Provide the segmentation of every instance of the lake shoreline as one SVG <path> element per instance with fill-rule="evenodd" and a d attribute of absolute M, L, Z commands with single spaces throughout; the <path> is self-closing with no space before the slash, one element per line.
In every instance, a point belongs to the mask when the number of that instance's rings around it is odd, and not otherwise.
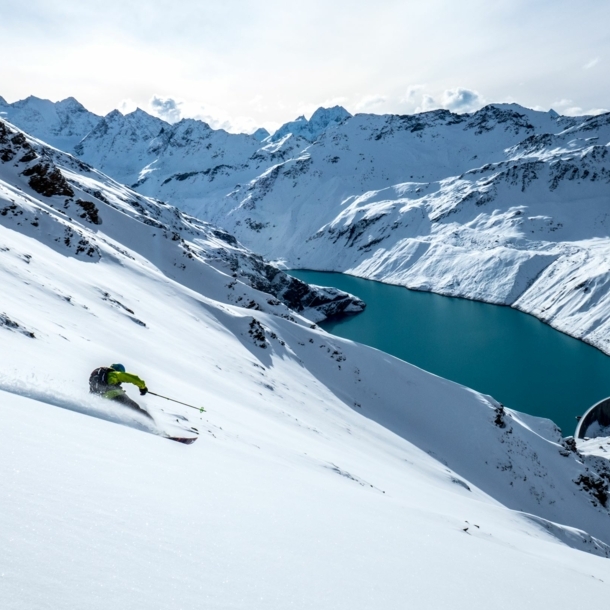
<path fill-rule="evenodd" d="M 596 346 L 555 328 L 532 314 L 513 306 L 442 294 L 336 272 L 290 269 L 288 273 L 309 283 L 332 286 L 356 295 L 367 303 L 366 309 L 357 315 L 326 320 L 318 325 L 329 332 L 375 347 L 433 373 L 490 395 L 515 410 L 551 419 L 560 426 L 566 435 L 573 434 L 576 424 L 576 416 L 580 415 L 596 401 L 610 395 L 610 358 Z M 463 336 L 452 325 L 469 329 Z M 463 360 L 463 367 L 451 361 L 452 357 Z M 412 315 L 418 320 L 414 327 L 408 323 Z M 476 373 L 487 367 L 492 369 L 484 374 Z M 403 311 L 402 319 L 392 310 Z M 396 342 L 389 339 L 390 335 L 396 335 Z M 500 370 L 493 371 L 493 362 Z M 434 356 L 435 349 L 442 357 Z M 386 329 L 385 324 L 396 325 Z"/>
<path fill-rule="evenodd" d="M 610 358 L 610 349 L 607 353 L 599 346 L 589 341 L 585 338 L 576 336 L 565 330 L 553 326 L 549 321 L 545 320 L 526 310 L 509 304 L 489 301 L 482 299 L 478 299 L 466 296 L 457 296 L 436 291 L 419 288 L 411 288 L 403 284 L 369 278 L 347 272 L 330 270 L 298 269 L 287 269 L 281 269 L 289 275 L 293 272 L 309 272 L 335 274 L 340 274 L 384 285 L 398 287 L 413 292 L 434 294 L 445 298 L 477 302 L 518 311 L 535 319 L 556 331 L 585 344 L 597 350 L 604 355 Z M 338 316 L 339 320 L 343 315 L 347 316 L 358 315 L 363 312 L 348 312 Z"/>

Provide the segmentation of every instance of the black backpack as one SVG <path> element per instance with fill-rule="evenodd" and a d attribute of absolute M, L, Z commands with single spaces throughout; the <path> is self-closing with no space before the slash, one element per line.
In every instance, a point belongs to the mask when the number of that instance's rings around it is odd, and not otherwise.
<path fill-rule="evenodd" d="M 106 367 L 99 367 L 92 372 L 89 379 L 90 392 L 96 394 L 102 394 L 107 391 L 112 387 L 108 382 L 108 375 L 113 369 Z"/>

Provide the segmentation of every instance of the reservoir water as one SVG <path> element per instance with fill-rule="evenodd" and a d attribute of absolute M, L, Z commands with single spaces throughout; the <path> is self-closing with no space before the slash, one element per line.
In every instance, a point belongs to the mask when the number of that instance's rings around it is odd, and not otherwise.
<path fill-rule="evenodd" d="M 533 317 L 510 308 L 416 291 L 337 273 L 296 270 L 289 273 L 308 283 L 335 287 L 356 295 L 368 304 L 364 313 L 319 324 L 328 332 L 375 347 L 424 369 L 492 396 L 512 409 L 551 419 L 562 429 L 564 436 L 574 434 L 576 418 L 595 402 L 610 395 L 610 358 L 594 348 L 551 328 Z"/>

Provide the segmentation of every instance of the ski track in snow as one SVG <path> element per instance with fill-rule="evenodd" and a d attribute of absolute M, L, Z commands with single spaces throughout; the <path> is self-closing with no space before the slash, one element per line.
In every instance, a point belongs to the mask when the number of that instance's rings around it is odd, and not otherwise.
<path fill-rule="evenodd" d="M 32 377 L 25 379 L 17 377 L 10 379 L 0 373 L 0 391 L 9 393 L 64 409 L 110 422 L 120 424 L 138 430 L 162 436 L 194 436 L 188 419 L 180 414 L 173 414 L 160 408 L 148 408 L 149 413 L 154 419 L 154 424 L 145 416 L 107 400 L 92 395 L 75 392 L 71 393 L 55 388 L 55 383 L 51 379 L 41 384 Z"/>
<path fill-rule="evenodd" d="M 0 391 L 15 394 L 36 401 L 42 402 L 53 406 L 116 423 L 132 427 L 143 431 L 156 432 L 156 428 L 146 422 L 146 418 L 119 406 L 89 394 L 68 394 L 60 389 L 52 389 L 55 385 L 51 379 L 39 387 L 32 378 L 26 379 L 17 378 L 8 380 L 3 374 L 0 378 Z"/>

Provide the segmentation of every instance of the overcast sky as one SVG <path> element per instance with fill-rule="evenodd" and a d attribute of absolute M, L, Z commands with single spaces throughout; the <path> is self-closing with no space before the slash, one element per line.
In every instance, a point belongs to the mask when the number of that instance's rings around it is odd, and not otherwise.
<path fill-rule="evenodd" d="M 516 101 L 522 105 L 572 114 L 610 109 L 610 0 L 311 0 L 296 2 L 273 0 L 27 0 L 0 0 L 0 94 L 10 103 L 31 94 L 56 101 L 72 95 L 97 114 L 105 114 L 116 107 L 126 112 L 138 106 L 173 121 L 183 116 L 196 116 L 232 131 L 250 131 L 261 125 L 272 129 L 301 114 L 309 115 L 319 106 L 341 104 L 351 112 L 406 113 L 441 107 L 459 111 L 473 110 L 488 102 Z"/>

